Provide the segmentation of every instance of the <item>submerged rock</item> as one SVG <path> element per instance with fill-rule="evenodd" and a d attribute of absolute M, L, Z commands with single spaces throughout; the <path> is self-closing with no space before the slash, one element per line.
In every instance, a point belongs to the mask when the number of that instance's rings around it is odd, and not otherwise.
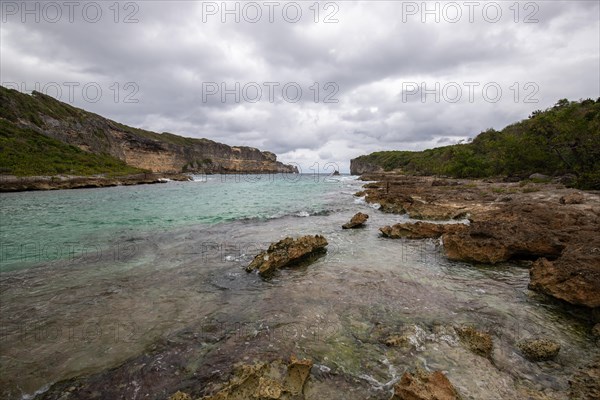
<path fill-rule="evenodd" d="M 597 359 L 596 361 L 586 366 L 579 369 L 574 375 L 569 382 L 570 389 L 569 398 L 572 399 L 600 399 L 600 359 Z"/>
<path fill-rule="evenodd" d="M 352 217 L 350 221 L 342 226 L 343 229 L 352 229 L 362 227 L 369 217 L 368 215 L 363 213 L 359 212 Z"/>
<path fill-rule="evenodd" d="M 461 224 L 438 224 L 427 222 L 418 222 L 414 223 L 399 223 L 392 226 L 384 226 L 379 229 L 383 236 L 394 239 L 399 238 L 419 239 L 428 238 L 438 238 L 445 233 L 454 233 L 465 230 L 468 226 Z"/>
<path fill-rule="evenodd" d="M 559 343 L 548 339 L 526 339 L 518 343 L 518 347 L 527 359 L 534 362 L 552 360 L 558 355 L 561 347 Z"/>
<path fill-rule="evenodd" d="M 414 375 L 408 372 L 404 373 L 400 381 L 394 386 L 394 394 L 390 400 L 459 400 L 460 398 L 456 390 L 445 375 L 440 371 L 435 371 L 428 374 L 424 371 L 418 369 Z"/>
<path fill-rule="evenodd" d="M 312 361 L 307 359 L 298 359 L 293 355 L 289 362 L 277 361 L 269 363 L 257 363 L 252 365 L 242 364 L 236 366 L 234 376 L 225 386 L 222 390 L 210 396 L 203 397 L 202 400 L 231 400 L 254 399 L 270 399 L 275 400 L 282 399 L 304 399 L 304 387 L 313 365 Z"/>
<path fill-rule="evenodd" d="M 296 239 L 288 237 L 270 245 L 268 250 L 260 252 L 246 268 L 247 273 L 257 269 L 260 275 L 264 277 L 268 277 L 277 269 L 292 265 L 304 260 L 312 255 L 322 252 L 328 244 L 327 240 L 323 236 L 319 235 L 312 236 L 308 235 Z"/>
<path fill-rule="evenodd" d="M 462 343 L 472 352 L 483 357 L 490 358 L 493 350 L 493 341 L 491 336 L 486 333 L 478 331 L 474 328 L 469 326 L 467 327 L 454 327 Z"/>

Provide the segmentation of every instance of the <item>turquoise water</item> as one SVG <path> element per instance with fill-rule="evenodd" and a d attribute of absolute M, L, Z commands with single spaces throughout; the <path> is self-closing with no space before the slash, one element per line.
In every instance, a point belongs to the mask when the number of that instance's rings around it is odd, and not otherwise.
<path fill-rule="evenodd" d="M 217 370 L 225 372 L 236 362 L 301 356 L 346 377 L 369 393 L 344 391 L 344 400 L 390 399 L 390 383 L 417 364 L 445 371 L 465 399 L 522 400 L 530 390 L 546 392 L 549 398 L 563 399 L 572 373 L 599 354 L 586 325 L 528 288 L 528 269 L 515 265 L 486 266 L 449 261 L 436 240 L 391 240 L 380 237 L 378 227 L 408 220 L 406 216 L 381 213 L 354 195 L 364 183 L 348 177 L 266 176 L 213 176 L 194 182 L 172 182 L 157 185 L 1 194 L 0 353 L 0 399 L 28 400 L 64 379 L 107 373 L 105 390 L 116 387 L 120 393 L 103 398 L 143 398 L 163 400 L 170 394 L 159 391 L 160 381 L 138 375 L 139 362 L 165 367 L 162 377 L 169 380 L 178 374 L 202 374 Z M 243 270 L 259 251 L 285 236 L 324 234 L 329 243 L 326 254 L 308 266 L 281 270 L 268 282 Z M 560 341 L 562 350 L 556 361 L 538 364 L 525 361 L 514 346 L 520 339 L 541 336 Z M 464 349 L 450 328 L 465 323 L 492 334 L 494 342 L 493 362 Z M 409 326 L 414 332 L 415 347 L 391 348 L 381 343 L 378 332 L 396 333 Z M 359 211 L 370 215 L 364 229 L 344 230 L 340 227 Z M 340 399 L 324 392 L 315 397 L 321 400 Z M 435 334 L 435 327 L 449 328 L 447 335 Z M 172 371 L 163 359 L 185 368 Z M 69 399 L 89 399 L 85 390 Z M 148 353 L 158 343 L 160 351 Z"/>
<path fill-rule="evenodd" d="M 111 245 L 115 238 L 122 239 L 134 234 L 151 231 L 165 231 L 182 226 L 206 225 L 243 220 L 263 220 L 282 217 L 287 215 L 308 216 L 328 212 L 332 199 L 327 197 L 328 193 L 335 192 L 348 177 L 341 178 L 322 175 L 224 175 L 220 176 L 196 176 L 194 182 L 170 182 L 166 184 L 131 186 L 109 188 L 2 194 L 0 214 L 1 221 L 0 238 L 2 253 L 0 260 L 0 270 L 5 271 L 27 267 L 33 265 L 67 258 L 90 257 Z"/>

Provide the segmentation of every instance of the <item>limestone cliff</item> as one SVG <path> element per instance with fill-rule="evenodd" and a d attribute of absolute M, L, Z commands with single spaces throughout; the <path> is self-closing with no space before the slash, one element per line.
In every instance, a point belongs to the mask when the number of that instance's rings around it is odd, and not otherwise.
<path fill-rule="evenodd" d="M 200 173 L 298 173 L 297 168 L 277 161 L 275 154 L 249 147 L 235 147 L 205 139 L 188 138 L 168 133 L 157 133 L 127 126 L 61 102 L 49 96 L 34 91 L 31 96 L 12 90 L 0 87 L 0 119 L 18 128 L 30 129 L 90 153 L 108 155 L 123 161 L 130 166 L 161 173 L 195 172 Z"/>
<path fill-rule="evenodd" d="M 381 172 L 384 170 L 381 167 L 375 164 L 369 162 L 364 159 L 364 156 L 363 156 L 350 160 L 350 171 L 351 175 L 361 175 L 366 173 Z"/>

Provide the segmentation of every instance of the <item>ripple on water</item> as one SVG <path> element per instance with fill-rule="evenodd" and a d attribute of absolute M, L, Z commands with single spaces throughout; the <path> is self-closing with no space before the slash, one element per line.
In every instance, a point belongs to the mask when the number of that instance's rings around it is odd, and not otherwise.
<path fill-rule="evenodd" d="M 285 216 L 275 219 L 254 219 L 272 210 L 249 213 L 248 220 L 222 223 L 230 214 L 175 213 L 157 219 L 167 225 L 143 232 L 129 225 L 105 232 L 109 250 L 100 257 L 42 263 L 38 267 L 3 273 L 0 277 L 0 320 L 3 329 L 1 386 L 11 389 L 9 399 L 21 397 L 21 390 L 31 394 L 53 381 L 118 366 L 168 337 L 162 352 L 175 351 L 175 342 L 181 358 L 190 353 L 199 358 L 182 360 L 182 365 L 193 365 L 202 371 L 203 361 L 213 356 L 220 368 L 246 357 L 288 356 L 292 352 L 314 359 L 324 379 L 336 380 L 338 376 L 352 377 L 366 387 L 355 399 L 366 399 L 365 393 L 385 392 L 402 373 L 418 365 L 443 370 L 466 398 L 489 399 L 521 399 L 520 387 L 565 391 L 570 373 L 597 354 L 597 350 L 587 336 L 584 325 L 561 308 L 527 291 L 528 270 L 510 263 L 492 267 L 447 261 L 437 241 L 390 240 L 379 237 L 377 227 L 405 220 L 401 217 L 377 212 L 347 196 L 311 209 L 292 204 L 290 211 L 312 213 L 308 216 Z M 284 236 L 323 233 L 330 242 L 328 253 L 309 266 L 279 271 L 270 282 L 242 269 L 258 251 Z M 564 348 L 555 362 L 535 364 L 525 361 L 514 347 L 521 338 L 545 335 L 559 341 Z M 493 363 L 459 345 L 449 329 L 458 324 L 472 325 L 491 334 L 494 341 Z M 394 334 L 414 325 L 409 347 L 388 347 L 382 341 L 383 334 Z M 339 227 L 357 211 L 366 211 L 371 215 L 365 229 L 344 232 Z M 123 192 L 116 190 L 104 202 L 118 202 Z M 132 199 L 138 201 L 152 191 L 142 188 Z M 127 218 L 143 223 L 153 216 L 131 216 Z M 93 237 L 95 232 L 82 230 L 80 236 Z M 109 227 L 112 220 L 95 219 Z M 212 225 L 199 225 L 198 221 L 209 221 Z M 170 188 L 189 189 L 174 184 Z M 123 255 L 123 249 L 134 250 Z"/>

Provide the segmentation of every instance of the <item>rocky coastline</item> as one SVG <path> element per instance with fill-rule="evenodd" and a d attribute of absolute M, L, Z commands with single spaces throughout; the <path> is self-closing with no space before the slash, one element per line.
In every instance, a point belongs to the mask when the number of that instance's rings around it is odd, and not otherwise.
<path fill-rule="evenodd" d="M 190 176 L 183 174 L 155 173 L 144 173 L 114 177 L 104 175 L 86 176 L 33 176 L 19 177 L 12 175 L 0 175 L 0 192 L 12 192 L 69 189 L 98 188 L 107 187 L 165 183 L 169 181 L 187 181 L 192 180 Z"/>
<path fill-rule="evenodd" d="M 383 238 L 405 240 L 431 239 L 440 240 L 448 259 L 492 266 L 504 262 L 516 262 L 530 269 L 529 289 L 584 311 L 590 320 L 593 332 L 599 331 L 600 306 L 600 241 L 598 233 L 600 218 L 600 192 L 570 190 L 559 183 L 514 182 L 444 179 L 378 173 L 362 176 L 366 187 L 355 195 L 385 213 L 408 215 L 410 221 L 378 228 Z M 367 398 L 386 400 L 461 399 L 461 395 L 450 374 L 440 369 L 407 364 L 404 373 L 396 374 L 373 395 L 365 376 L 357 377 L 341 369 L 335 371 L 319 363 L 319 359 L 297 358 L 293 347 L 265 353 L 268 338 L 258 338 L 251 333 L 237 342 L 231 341 L 231 333 L 210 329 L 200 345 L 200 338 L 190 335 L 194 328 L 190 327 L 118 367 L 94 375 L 57 382 L 36 399 L 86 398 L 89 393 L 117 396 L 138 391 L 134 384 L 143 383 L 146 396 L 171 400 L 290 399 L 311 399 L 334 398 L 349 391 Z M 368 334 L 355 336 L 358 344 L 372 342 L 394 351 L 416 351 L 426 343 L 452 343 L 473 354 L 479 362 L 493 364 L 498 354 L 494 352 L 496 336 L 485 328 L 460 323 L 428 326 L 421 324 L 406 325 L 402 328 L 376 323 Z M 257 271 L 262 278 L 269 278 L 276 270 L 314 261 L 328 244 L 325 237 L 308 235 L 296 239 L 289 237 L 271 244 L 268 249 L 260 252 L 245 268 L 247 272 Z M 560 353 L 562 345 L 551 338 L 537 337 L 513 343 L 513 351 L 533 363 L 551 363 Z M 582 366 L 569 382 L 569 398 L 592 398 L 600 392 L 597 363 Z M 545 399 L 562 399 L 520 386 L 520 398 Z M 359 212 L 341 229 L 361 227 L 367 220 L 368 215 Z M 197 368 L 197 359 L 202 359 L 203 368 Z M 303 357 L 313 355 L 300 352 Z M 365 367 L 372 366 L 366 359 Z"/>
<path fill-rule="evenodd" d="M 569 304 L 588 308 L 593 319 L 599 319 L 600 313 L 600 192 L 569 189 L 559 183 L 536 183 L 532 181 L 506 182 L 499 180 L 464 180 L 409 176 L 390 173 L 364 174 L 361 179 L 372 182 L 365 185 L 365 191 L 356 194 L 365 197 L 365 202 L 379 204 L 379 209 L 384 212 L 408 215 L 411 219 L 433 221 L 467 218 L 468 225 L 449 224 L 441 225 L 428 222 L 405 223 L 381 228 L 382 235 L 391 238 L 441 238 L 446 255 L 450 260 L 488 264 L 510 261 L 520 262 L 530 267 L 530 279 L 529 288 Z"/>

